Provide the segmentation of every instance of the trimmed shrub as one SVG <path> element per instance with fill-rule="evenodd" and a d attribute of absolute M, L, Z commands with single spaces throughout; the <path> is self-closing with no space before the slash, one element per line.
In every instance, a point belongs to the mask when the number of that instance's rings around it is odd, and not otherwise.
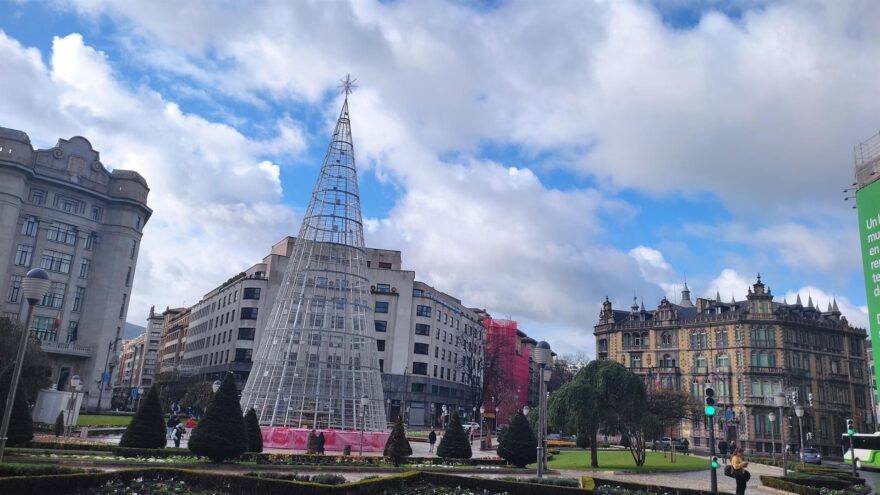
<path fill-rule="evenodd" d="M 247 433 L 247 437 L 248 445 L 247 452 L 259 453 L 263 451 L 263 442 L 261 429 L 254 409 L 250 408 L 245 416 L 245 425 Z"/>
<path fill-rule="evenodd" d="M 515 466 L 522 468 L 532 462 L 536 462 L 537 452 L 537 440 L 527 419 L 521 412 L 517 412 L 512 418 L 510 424 L 505 433 L 500 439 L 497 450 L 497 454 Z"/>
<path fill-rule="evenodd" d="M 33 439 L 33 424 L 23 387 L 20 380 L 16 388 L 15 398 L 12 407 L 12 411 L 8 428 L 7 441 L 9 445 L 16 445 L 28 442 Z M 8 393 L 9 393 L 13 370 L 12 366 L 8 366 L 0 375 L 0 416 L 4 415 Z"/>
<path fill-rule="evenodd" d="M 440 457 L 460 459 L 468 459 L 472 457 L 472 452 L 468 437 L 463 428 L 458 413 L 454 411 L 451 416 L 450 422 L 447 426 L 444 434 L 437 449 L 437 455 Z"/>
<path fill-rule="evenodd" d="M 593 490 L 597 493 L 608 493 L 607 489 L 620 488 L 641 493 L 655 493 L 667 495 L 712 495 L 712 492 L 708 490 L 697 490 L 664 486 L 649 485 L 599 478 L 592 476 L 584 476 L 582 480 L 583 489 Z M 725 494 L 725 492 L 719 492 L 719 494 Z"/>
<path fill-rule="evenodd" d="M 397 467 L 400 465 L 401 460 L 413 454 L 412 448 L 406 438 L 405 428 L 400 416 L 398 416 L 391 433 L 386 443 L 383 454 L 386 457 Z"/>
<path fill-rule="evenodd" d="M 53 432 L 56 437 L 61 437 L 64 433 L 64 416 L 63 411 L 59 411 L 58 415 L 53 426 Z"/>
<path fill-rule="evenodd" d="M 163 415 L 159 401 L 157 387 L 151 387 L 136 413 L 127 427 L 119 443 L 119 447 L 142 448 L 163 448 L 167 445 L 166 436 L 166 430 Z"/>
<path fill-rule="evenodd" d="M 794 493 L 798 495 L 820 495 L 820 488 L 815 488 L 808 486 L 799 484 L 779 478 L 770 476 L 760 476 L 761 483 L 767 487 Z"/>
<path fill-rule="evenodd" d="M 247 450 L 247 435 L 233 375 L 227 374 L 210 404 L 203 419 L 199 422 L 194 430 L 188 443 L 188 447 L 194 454 L 210 458 L 213 462 L 220 462 L 237 457 Z"/>
<path fill-rule="evenodd" d="M 507 481 L 525 483 L 529 483 L 547 485 L 567 487 L 580 487 L 580 481 L 575 478 L 560 478 L 552 477 L 540 478 L 534 477 L 526 478 L 504 477 L 499 478 L 495 478 L 501 481 Z"/>
<path fill-rule="evenodd" d="M 94 471 L 51 464 L 37 464 L 15 463 L 2 463 L 0 466 L 0 477 L 21 476 L 37 476 L 78 473 L 91 472 L 97 472 Z"/>

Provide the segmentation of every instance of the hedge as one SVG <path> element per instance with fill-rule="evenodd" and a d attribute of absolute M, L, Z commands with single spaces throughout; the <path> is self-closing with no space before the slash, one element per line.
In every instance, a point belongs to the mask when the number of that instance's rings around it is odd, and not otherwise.
<path fill-rule="evenodd" d="M 585 488 L 605 486 L 624 488 L 629 490 L 661 493 L 671 495 L 713 495 L 712 491 L 704 490 L 697 490 L 656 485 L 649 485 L 619 481 L 594 477 L 586 476 L 582 478 L 582 484 Z M 724 495 L 733 495 L 728 492 L 723 492 L 719 491 L 718 493 Z"/>
<path fill-rule="evenodd" d="M 63 474 L 84 473 L 89 471 L 83 469 L 63 466 L 52 464 L 36 464 L 14 463 L 2 463 L 0 466 L 0 477 L 25 476 L 32 476 L 55 475 Z"/>
<path fill-rule="evenodd" d="M 281 454 L 259 453 L 245 453 L 238 459 L 246 461 L 253 461 L 259 464 L 290 465 L 316 465 L 320 466 L 335 465 L 345 465 L 374 466 L 387 463 L 387 459 L 382 457 L 366 456 L 319 455 L 311 454 Z M 434 457 L 408 457 L 406 463 L 413 464 L 449 465 L 468 466 L 506 466 L 509 464 L 504 459 L 496 458 L 485 458 L 457 459 Z"/>
<path fill-rule="evenodd" d="M 820 489 L 799 484 L 784 480 L 780 478 L 763 475 L 760 478 L 762 484 L 767 487 L 794 493 L 798 495 L 820 495 Z"/>
<path fill-rule="evenodd" d="M 583 495 L 589 492 L 576 488 L 532 484 L 489 479 L 420 472 L 412 472 L 380 478 L 368 479 L 340 485 L 323 485 L 314 483 L 280 480 L 167 468 L 136 469 L 102 473 L 0 478 L 0 493 L 15 493 L 21 495 L 44 495 L 48 493 L 72 493 L 81 492 L 115 481 L 127 483 L 136 478 L 155 479 L 173 479 L 183 481 L 186 486 L 218 491 L 232 495 L 252 495 L 256 493 L 268 495 L 374 495 L 398 491 L 404 486 L 422 482 L 430 484 L 506 493 L 510 495 L 533 495 L 537 492 L 549 495 Z"/>

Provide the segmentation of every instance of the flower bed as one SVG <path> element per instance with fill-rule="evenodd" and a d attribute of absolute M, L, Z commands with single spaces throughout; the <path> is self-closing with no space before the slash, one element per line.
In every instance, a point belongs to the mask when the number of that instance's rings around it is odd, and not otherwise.
<path fill-rule="evenodd" d="M 595 476 L 586 476 L 582 478 L 582 485 L 584 489 L 593 489 L 595 493 L 605 495 L 696 495 L 712 495 L 712 492 L 707 490 L 697 490 L 654 485 L 646 485 L 594 477 Z M 731 495 L 719 491 L 719 494 L 725 495 Z"/>
<path fill-rule="evenodd" d="M 385 466 L 389 463 L 384 457 L 366 456 L 349 456 L 302 454 L 289 454 L 245 453 L 240 459 L 246 461 L 253 461 L 259 464 L 286 465 L 341 466 Z M 499 458 L 456 459 L 433 457 L 407 457 L 405 463 L 413 465 L 447 466 L 507 466 L 507 462 Z"/>
<path fill-rule="evenodd" d="M 404 493 L 410 495 L 429 494 L 463 494 L 476 493 L 490 495 L 502 494 L 513 495 L 535 495 L 536 484 L 456 476 L 435 473 L 413 472 L 333 486 L 311 483 L 173 469 L 143 469 L 89 474 L 0 478 L 0 493 L 13 493 L 21 495 L 59 493 L 105 495 L 110 494 L 160 493 L 231 495 L 252 495 L 256 493 L 268 495 L 322 495 L 326 494 L 343 495 L 392 495 Z M 583 491 L 577 488 L 541 485 L 540 493 L 548 495 L 583 495 Z"/>

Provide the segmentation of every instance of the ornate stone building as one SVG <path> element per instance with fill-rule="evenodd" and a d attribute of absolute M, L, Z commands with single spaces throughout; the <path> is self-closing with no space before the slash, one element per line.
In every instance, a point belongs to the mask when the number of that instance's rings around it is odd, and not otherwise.
<path fill-rule="evenodd" d="M 661 388 L 677 388 L 688 391 L 702 405 L 705 388 L 711 386 L 716 392 L 719 407 L 716 437 L 735 441 L 751 452 L 771 452 L 771 426 L 778 453 L 782 445 L 779 419 L 771 423 L 768 416 L 771 411 L 780 414 L 774 403 L 774 395 L 785 395 L 784 430 L 787 444 L 796 452 L 800 444 L 800 433 L 793 406 L 800 403 L 806 411 L 803 418 L 804 444 L 816 446 L 825 454 L 840 455 L 840 440 L 848 418 L 854 418 L 859 431 L 865 431 L 870 419 L 869 380 L 865 355 L 866 330 L 850 326 L 833 301 L 824 312 L 810 300 L 804 307 L 799 296 L 794 304 L 774 302 L 772 293 L 759 278 L 742 301 L 721 302 L 719 297 L 692 302 L 686 285 L 678 305 L 663 298 L 656 310 L 649 311 L 635 302 L 629 310 L 615 310 L 607 299 L 603 304 L 598 324 L 594 327 L 598 358 L 618 361 L 644 378 L 649 391 Z M 683 423 L 673 436 L 689 437 L 692 447 L 706 447 L 708 435 L 703 418 Z"/>

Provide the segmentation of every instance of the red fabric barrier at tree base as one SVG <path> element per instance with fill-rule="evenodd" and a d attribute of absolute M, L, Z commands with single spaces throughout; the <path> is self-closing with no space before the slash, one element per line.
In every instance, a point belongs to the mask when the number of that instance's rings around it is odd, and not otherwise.
<path fill-rule="evenodd" d="M 290 449 L 297 450 L 307 450 L 308 438 L 311 430 L 298 428 L 276 427 L 261 427 L 264 448 Z M 324 451 L 343 451 L 346 445 L 350 446 L 352 452 L 358 452 L 360 447 L 361 432 L 357 431 L 323 430 L 317 430 L 316 434 L 323 432 L 325 438 Z M 382 452 L 391 432 L 363 432 L 364 452 Z"/>

